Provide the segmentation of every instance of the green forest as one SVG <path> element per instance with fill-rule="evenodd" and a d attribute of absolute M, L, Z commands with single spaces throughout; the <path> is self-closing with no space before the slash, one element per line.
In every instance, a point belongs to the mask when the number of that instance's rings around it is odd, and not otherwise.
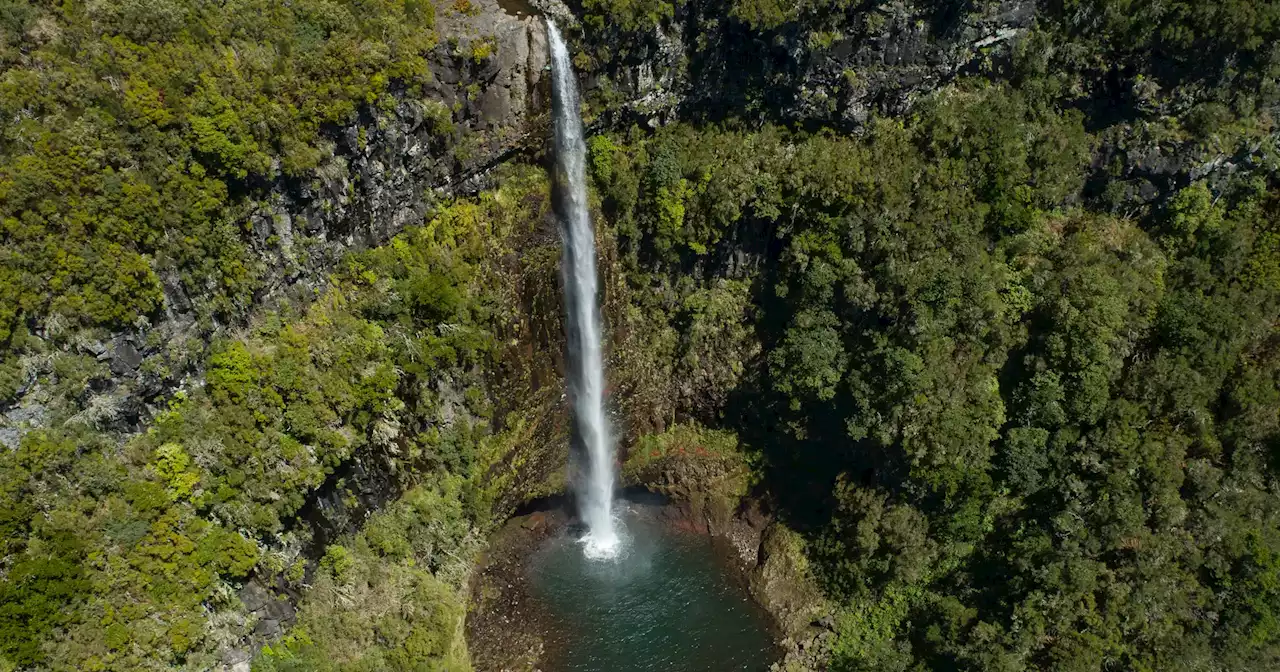
<path fill-rule="evenodd" d="M 641 456 L 701 431 L 747 455 L 749 496 L 767 502 L 790 531 L 831 616 L 833 636 L 820 668 L 842 671 L 1262 671 L 1280 668 L 1280 0 L 1065 0 L 1030 2 L 1030 24 L 913 99 L 907 111 L 876 107 L 856 121 L 800 85 L 807 64 L 830 64 L 843 93 L 861 91 L 875 75 L 837 60 L 838 44 L 868 42 L 910 8 L 910 29 L 941 36 L 998 1 L 581 0 L 568 32 L 584 82 L 592 202 L 599 238 L 612 400 L 628 420 L 619 449 Z M 271 261 L 283 242 L 256 237 L 250 215 L 276 189 L 321 184 L 347 126 L 375 127 L 405 100 L 423 101 L 439 165 L 453 168 L 468 140 L 468 110 L 434 101 L 432 64 L 444 59 L 484 70 L 492 42 L 460 42 L 450 23 L 499 9 L 474 0 L 0 0 L 0 527 L 0 671 L 254 670 L 471 670 L 464 632 L 471 570 L 489 535 L 522 502 L 563 491 L 562 320 L 548 149 L 539 143 L 499 162 L 482 190 L 431 196 L 428 214 L 380 244 L 349 249 L 307 290 L 279 292 Z M 626 112 L 625 70 L 658 58 L 672 34 L 684 37 L 680 64 L 701 89 L 659 124 Z M 258 581 L 291 617 L 264 635 L 243 587 Z M 146 357 L 129 379 L 101 349 L 124 333 Z M 331 529 L 313 521 L 328 500 L 357 520 Z M 471 95 L 492 84 L 464 73 L 457 86 Z"/>

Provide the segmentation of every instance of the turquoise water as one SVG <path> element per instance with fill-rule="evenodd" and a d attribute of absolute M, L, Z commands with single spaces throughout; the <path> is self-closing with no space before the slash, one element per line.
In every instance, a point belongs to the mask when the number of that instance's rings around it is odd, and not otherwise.
<path fill-rule="evenodd" d="M 585 559 L 580 545 L 570 537 L 551 538 L 532 558 L 529 572 L 534 595 L 545 602 L 554 620 L 555 641 L 549 641 L 547 664 L 542 668 L 551 672 L 761 672 L 777 659 L 767 616 L 754 604 L 705 535 L 673 531 L 658 521 L 641 505 L 623 505 L 624 551 L 612 560 Z"/>

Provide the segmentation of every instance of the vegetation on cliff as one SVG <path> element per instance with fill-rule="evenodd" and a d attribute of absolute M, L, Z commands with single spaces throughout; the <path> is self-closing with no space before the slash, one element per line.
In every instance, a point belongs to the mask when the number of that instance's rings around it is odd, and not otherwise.
<path fill-rule="evenodd" d="M 5 4 L 0 49 L 0 110 L 7 121 L 0 143 L 0 343 L 6 358 L 24 342 L 23 333 L 56 323 L 67 334 L 77 327 L 121 328 L 162 312 L 162 282 L 179 285 L 204 320 L 226 319 L 244 311 L 257 289 L 258 271 L 242 240 L 241 194 L 270 179 L 313 179 L 311 171 L 333 153 L 320 131 L 326 125 L 348 122 L 362 106 L 393 105 L 390 86 L 418 88 L 429 79 L 426 57 L 435 42 L 431 2 L 336 3 L 306 0 L 294 3 L 75 2 L 52 5 L 19 0 Z M 2 381 L 0 399 L 13 395 L 14 381 Z"/>
<path fill-rule="evenodd" d="M 1273 1 L 1204 3 L 1085 0 L 1046 4 L 1010 49 L 912 101 L 911 115 L 788 122 L 800 70 L 855 37 L 871 36 L 901 9 L 861 2 L 586 0 L 579 62 L 602 81 L 655 54 L 659 30 L 685 32 L 693 73 L 710 72 L 724 43 L 697 38 L 726 33 L 761 51 L 758 70 L 745 63 L 714 115 L 699 107 L 664 128 L 608 128 L 591 139 L 591 169 L 601 217 L 613 400 L 641 441 L 626 444 L 633 475 L 707 450 L 709 475 L 770 499 L 790 528 L 767 541 L 790 572 L 814 576 L 836 611 L 827 664 L 837 670 L 1265 670 L 1280 667 L 1280 210 L 1275 116 L 1280 96 L 1280 5 Z M 0 452 L 0 670 L 210 669 L 252 642 L 275 639 L 253 659 L 258 670 L 467 668 L 462 632 L 466 573 L 485 528 L 532 488 L 525 469 L 545 448 L 533 409 L 550 409 L 559 308 L 544 169 L 520 159 L 498 172 L 494 191 L 446 203 L 386 245 L 346 257 L 321 295 L 260 310 L 245 328 L 235 328 L 262 288 L 243 199 L 275 183 L 313 180 L 330 153 L 325 128 L 422 92 L 436 11 L 471 11 L 470 3 L 297 1 L 290 3 L 39 3 L 0 1 L 0 106 L 9 122 L 0 133 L 0 412 L 41 394 L 39 427 Z M 115 375 L 87 346 L 116 330 L 166 318 L 172 296 L 189 296 L 208 347 L 174 356 L 193 376 L 137 434 L 102 426 L 94 394 Z M 249 580 L 290 604 L 291 628 L 245 604 Z M 333 530 L 313 520 L 332 500 L 352 518 Z M 945 31 L 954 3 L 917 3 Z M 358 484 L 363 472 L 382 474 L 376 498 Z"/>
<path fill-rule="evenodd" d="M 830 662 L 834 669 L 1270 669 L 1280 662 L 1278 494 L 1275 467 L 1280 376 L 1273 350 L 1280 299 L 1274 231 L 1280 224 L 1273 128 L 1276 97 L 1275 9 L 1268 2 L 1215 6 L 1215 25 L 1191 5 L 1159 14 L 1125 13 L 1119 3 L 1085 3 L 1073 10 L 1102 18 L 1093 22 L 1054 15 L 1024 40 L 1009 68 L 1013 79 L 966 78 L 920 102 L 910 120 L 875 119 L 857 136 L 734 123 L 612 134 L 592 142 L 594 174 L 619 235 L 628 278 L 657 334 L 668 324 L 687 334 L 704 328 L 683 309 L 684 298 L 731 281 L 751 288 L 748 330 L 760 347 L 742 348 L 728 332 L 711 348 L 744 370 L 723 406 L 700 417 L 734 431 L 763 457 L 764 489 L 803 536 L 814 571 L 838 610 Z M 1093 164 L 1101 146 L 1136 127 L 1176 129 L 1169 139 L 1185 147 L 1253 148 L 1255 169 L 1185 181 L 1166 199 L 1134 206 L 1123 184 Z M 1090 102 L 1115 90 L 1094 80 L 1100 70 L 1134 68 L 1152 96 L 1098 111 Z M 795 20 L 755 3 L 742 19 L 773 28 Z M 1161 72 L 1147 58 L 1167 51 L 1182 69 Z M 1071 38 L 1074 49 L 1052 48 L 1049 39 Z"/>
<path fill-rule="evenodd" d="M 214 344 L 204 385 L 178 395 L 146 432 L 119 443 L 74 422 L 26 435 L 16 450 L 0 452 L 0 511 L 4 512 L 5 571 L 0 593 L 0 661 L 21 668 L 128 670 L 168 666 L 202 669 L 216 664 L 221 646 L 236 645 L 254 627 L 233 587 L 255 572 L 297 590 L 309 584 L 297 629 L 264 658 L 265 669 L 317 669 L 318 664 L 365 665 L 364 669 L 406 669 L 432 661 L 466 661 L 460 638 L 461 593 L 476 543 L 509 479 L 489 466 L 508 457 L 524 427 L 518 414 L 493 423 L 493 397 L 486 376 L 503 350 L 496 338 L 517 319 L 504 292 L 508 240 L 539 222 L 547 201 L 545 175 L 528 168 L 508 173 L 507 189 L 443 209 L 426 225 L 409 229 L 385 247 L 350 257 L 323 298 L 296 314 L 270 313 L 255 321 L 252 330 Z M 394 506 L 367 521 L 360 535 L 324 549 L 318 566 L 304 554 L 312 540 L 302 509 L 323 485 L 354 501 L 360 494 L 343 481 L 343 466 L 359 463 L 390 472 L 383 497 L 411 488 Z M 364 609 L 334 609 L 336 599 L 385 608 L 400 603 L 399 616 L 371 620 Z"/>

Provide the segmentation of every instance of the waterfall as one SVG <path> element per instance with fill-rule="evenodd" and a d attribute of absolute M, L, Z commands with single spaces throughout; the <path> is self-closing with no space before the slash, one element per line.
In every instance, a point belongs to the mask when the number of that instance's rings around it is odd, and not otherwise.
<path fill-rule="evenodd" d="M 614 486 L 613 461 L 613 444 L 604 409 L 604 378 L 601 341 L 602 333 L 600 313 L 597 303 L 597 280 L 594 232 L 588 208 L 585 175 L 586 150 L 576 83 L 567 49 L 555 24 L 549 18 L 547 22 L 553 83 L 553 101 L 555 152 L 555 198 L 564 247 L 561 266 L 567 315 L 566 326 L 568 349 L 568 384 L 575 422 L 578 462 L 574 482 L 580 516 L 587 528 L 584 544 L 585 552 L 593 556 L 608 556 L 614 554 L 618 541 L 611 512 Z"/>

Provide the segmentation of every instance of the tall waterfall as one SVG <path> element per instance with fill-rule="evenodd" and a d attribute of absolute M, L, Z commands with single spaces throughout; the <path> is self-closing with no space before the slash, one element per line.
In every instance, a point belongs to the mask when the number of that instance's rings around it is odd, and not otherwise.
<path fill-rule="evenodd" d="M 567 315 L 568 383 L 574 414 L 579 468 L 574 479 L 581 517 L 587 528 L 584 544 L 585 552 L 593 556 L 610 556 L 619 544 L 611 512 L 614 486 L 613 443 L 604 409 L 604 381 L 601 338 L 602 332 L 597 296 L 596 255 L 594 233 L 588 208 L 585 175 L 585 144 L 576 83 L 567 49 L 555 24 L 549 18 L 547 22 L 553 83 L 553 103 L 555 146 L 555 180 L 554 197 L 560 220 L 563 243 L 562 270 Z"/>

